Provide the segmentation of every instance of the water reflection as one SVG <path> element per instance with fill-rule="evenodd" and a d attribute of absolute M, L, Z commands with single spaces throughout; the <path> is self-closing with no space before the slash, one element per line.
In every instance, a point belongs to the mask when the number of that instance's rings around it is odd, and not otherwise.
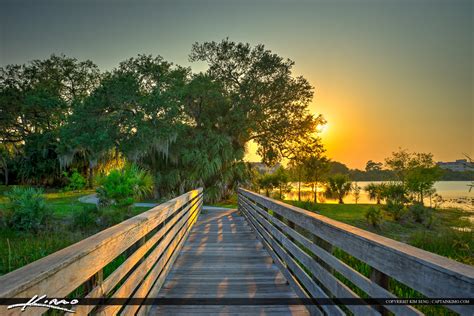
<path fill-rule="evenodd" d="M 474 211 L 474 189 L 469 193 L 469 187 L 470 181 L 440 181 L 435 183 L 436 192 L 443 200 L 438 207 L 443 208 L 458 208 L 469 211 Z M 361 181 L 356 183 L 361 189 L 358 204 L 375 204 L 376 202 L 369 199 L 368 195 L 364 189 L 369 183 L 383 183 L 383 181 Z M 301 184 L 301 200 L 306 201 L 314 201 L 314 194 L 311 190 L 311 187 Z M 298 183 L 290 183 L 292 187 L 292 191 L 284 193 L 284 199 L 293 200 L 298 200 Z M 337 203 L 337 200 L 324 198 L 324 187 L 322 184 L 318 189 L 318 203 Z M 345 203 L 355 203 L 354 195 L 351 193 L 343 199 Z M 425 204 L 435 206 L 435 201 L 429 197 L 425 199 Z"/>

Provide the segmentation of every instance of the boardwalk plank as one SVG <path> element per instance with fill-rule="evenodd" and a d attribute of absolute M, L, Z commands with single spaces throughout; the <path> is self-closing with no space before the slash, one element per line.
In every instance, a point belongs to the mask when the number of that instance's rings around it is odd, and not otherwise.
<path fill-rule="evenodd" d="M 296 298 L 297 296 L 273 261 L 244 218 L 238 214 L 235 209 L 225 211 L 211 211 L 200 215 L 159 293 L 157 297 L 172 298 Z M 163 305 L 150 308 L 150 315 L 300 315 L 307 315 L 308 311 L 305 306 L 267 305 L 242 306 L 234 305 Z"/>

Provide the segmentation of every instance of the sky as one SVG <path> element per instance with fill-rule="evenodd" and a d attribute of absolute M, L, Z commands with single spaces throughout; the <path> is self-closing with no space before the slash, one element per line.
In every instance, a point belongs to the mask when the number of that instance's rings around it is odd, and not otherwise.
<path fill-rule="evenodd" d="M 431 152 L 438 162 L 464 158 L 463 153 L 474 156 L 473 53 L 473 1 L 446 0 L 364 1 L 353 0 L 301 1 L 266 0 L 242 1 L 228 0 L 212 1 L 190 0 L 161 1 L 143 0 L 126 1 L 122 0 L 54 0 L 12 1 L 0 0 L 0 66 L 25 63 L 34 59 L 43 59 L 54 53 L 94 61 L 103 71 L 113 69 L 119 62 L 142 53 L 162 56 L 167 60 L 180 65 L 189 66 L 196 72 L 205 70 L 205 65 L 190 63 L 187 57 L 194 42 L 230 40 L 264 45 L 275 53 L 295 61 L 294 75 L 303 75 L 315 87 L 315 97 L 310 107 L 311 113 L 324 115 L 329 123 L 321 134 L 328 156 L 353 168 L 363 168 L 368 160 L 381 161 L 399 148 L 420 152 Z M 248 160 L 257 160 L 253 146 L 249 146 Z"/>

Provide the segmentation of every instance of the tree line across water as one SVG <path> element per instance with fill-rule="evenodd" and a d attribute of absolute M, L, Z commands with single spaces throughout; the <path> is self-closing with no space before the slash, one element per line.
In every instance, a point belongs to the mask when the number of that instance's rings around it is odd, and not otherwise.
<path fill-rule="evenodd" d="M 390 181 L 378 183 L 371 183 L 364 188 L 370 200 L 376 201 L 377 207 L 371 206 L 365 211 L 365 216 L 369 224 L 375 227 L 379 227 L 383 218 L 387 215 L 395 222 L 405 222 L 409 220 L 422 224 L 429 228 L 433 225 L 434 211 L 443 201 L 442 197 L 436 194 L 434 185 L 442 176 L 443 170 L 438 167 L 433 159 L 433 155 L 429 153 L 411 153 L 406 150 L 400 149 L 384 160 L 385 164 L 368 161 L 367 166 L 367 172 L 374 171 L 384 171 L 391 174 Z M 251 186 L 252 190 L 259 191 L 263 190 L 265 195 L 274 197 L 278 199 L 284 199 L 285 194 L 297 190 L 297 201 L 288 201 L 306 209 L 313 209 L 316 204 L 327 198 L 335 199 L 340 204 L 344 204 L 344 198 L 352 193 L 355 203 L 360 199 L 362 188 L 358 186 L 357 182 L 352 180 L 347 168 L 340 163 L 331 161 L 324 153 L 324 148 L 319 146 L 319 150 L 308 153 L 301 153 L 291 160 L 286 168 L 281 166 L 272 172 L 264 172 L 254 169 Z M 310 200 L 302 201 L 302 185 L 310 188 L 312 197 Z M 428 197 L 430 201 L 429 206 L 425 206 L 425 201 Z"/>
<path fill-rule="evenodd" d="M 277 197 L 282 198 L 284 192 L 289 192 L 292 188 L 289 183 L 293 181 L 297 183 L 298 200 L 301 200 L 301 189 L 302 185 L 310 188 L 313 196 L 313 202 L 317 204 L 322 191 L 326 197 L 337 199 L 341 205 L 344 197 L 353 192 L 356 204 L 360 196 L 360 189 L 357 185 L 356 179 L 352 178 L 348 168 L 339 162 L 334 162 L 324 155 L 324 150 L 322 146 L 318 151 L 299 155 L 297 159 L 290 161 L 287 168 L 280 167 L 273 172 L 264 172 L 254 169 L 252 187 L 256 190 L 264 190 L 268 197 L 271 191 L 277 189 Z M 424 199 L 435 194 L 434 183 L 442 178 L 443 170 L 438 167 L 433 160 L 433 155 L 428 153 L 411 153 L 406 150 L 400 149 L 385 160 L 386 169 L 382 170 L 385 164 L 368 161 L 367 166 L 367 172 L 376 171 L 383 171 L 391 176 L 381 180 L 389 180 L 391 182 L 378 184 L 373 183 L 367 186 L 366 190 L 370 198 L 379 204 L 382 199 L 398 195 L 397 199 L 423 203 Z M 401 199 L 400 195 L 407 196 Z M 323 186 L 325 190 L 320 190 Z"/>

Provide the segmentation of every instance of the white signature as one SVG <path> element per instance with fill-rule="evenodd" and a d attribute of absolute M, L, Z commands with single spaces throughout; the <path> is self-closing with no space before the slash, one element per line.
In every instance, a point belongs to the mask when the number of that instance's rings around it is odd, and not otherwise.
<path fill-rule="evenodd" d="M 70 301 L 63 299 L 59 300 L 55 299 L 48 300 L 46 295 L 39 296 L 35 295 L 27 303 L 23 303 L 11 305 L 8 306 L 7 309 L 22 307 L 20 311 L 25 311 L 27 307 L 42 307 L 54 309 L 72 313 L 75 313 L 75 311 L 57 305 L 74 305 L 78 303 L 78 299 L 73 299 Z"/>

